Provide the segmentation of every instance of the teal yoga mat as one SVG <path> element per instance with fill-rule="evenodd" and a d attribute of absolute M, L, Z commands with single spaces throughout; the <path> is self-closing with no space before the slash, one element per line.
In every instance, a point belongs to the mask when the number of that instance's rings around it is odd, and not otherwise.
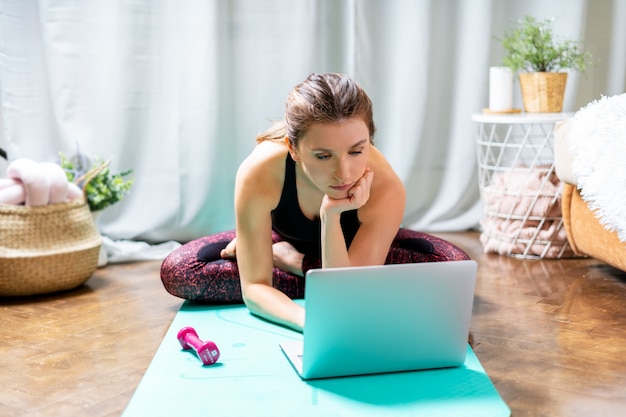
<path fill-rule="evenodd" d="M 505 417 L 510 415 L 510 410 L 501 398 L 469 345 L 464 366 L 456 368 L 304 381 L 300 379 L 280 349 L 279 343 L 292 340 L 301 340 L 301 334 L 254 317 L 244 306 L 200 306 L 186 302 L 180 309 L 124 413 L 123 417 L 217 416 L 221 417 L 344 416 L 456 416 Z M 217 364 L 204 366 L 193 351 L 182 350 L 177 338 L 178 331 L 185 326 L 195 327 L 200 339 L 214 341 L 222 354 Z"/>

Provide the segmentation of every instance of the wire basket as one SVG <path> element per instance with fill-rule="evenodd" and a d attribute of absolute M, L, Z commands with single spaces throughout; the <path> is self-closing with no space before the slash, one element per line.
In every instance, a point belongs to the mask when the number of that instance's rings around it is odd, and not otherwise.
<path fill-rule="evenodd" d="M 0 296 L 24 296 L 48 293 L 72 289 L 86 282 L 96 269 L 102 240 L 96 228 L 87 204 L 82 199 L 56 204 L 32 207 L 12 205 L 0 205 Z"/>
<path fill-rule="evenodd" d="M 553 143 L 553 123 L 478 123 L 476 135 L 479 183 L 481 198 L 484 206 L 480 238 L 484 252 L 523 258 L 563 258 L 576 256 L 569 245 L 564 227 L 560 204 L 562 185 L 555 173 Z"/>

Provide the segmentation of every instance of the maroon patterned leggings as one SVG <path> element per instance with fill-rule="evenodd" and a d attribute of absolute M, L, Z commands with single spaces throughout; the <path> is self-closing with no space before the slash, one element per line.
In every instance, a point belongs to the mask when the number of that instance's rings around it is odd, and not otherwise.
<path fill-rule="evenodd" d="M 176 249 L 165 258 L 161 266 L 161 279 L 166 290 L 177 297 L 197 302 L 217 304 L 242 303 L 241 290 L 238 269 L 236 261 L 220 259 L 219 251 L 236 236 L 234 231 L 227 231 L 190 241 Z M 393 241 L 385 263 L 392 264 L 466 260 L 470 257 L 461 249 L 449 242 L 437 237 L 419 232 L 401 228 Z M 274 268 L 272 285 L 291 298 L 303 298 L 305 278 Z M 303 273 L 309 269 L 321 267 L 321 259 L 304 254 Z M 273 231 L 272 239 L 274 243 L 284 239 Z"/>

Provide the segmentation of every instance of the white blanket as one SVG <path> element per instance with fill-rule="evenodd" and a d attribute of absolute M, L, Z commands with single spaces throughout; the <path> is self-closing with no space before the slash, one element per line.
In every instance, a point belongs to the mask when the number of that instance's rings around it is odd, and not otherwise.
<path fill-rule="evenodd" d="M 571 168 L 582 197 L 596 214 L 601 224 L 609 230 L 616 231 L 620 240 L 626 243 L 626 93 L 594 101 L 579 110 L 571 121 L 567 138 L 568 146 L 573 156 Z"/>

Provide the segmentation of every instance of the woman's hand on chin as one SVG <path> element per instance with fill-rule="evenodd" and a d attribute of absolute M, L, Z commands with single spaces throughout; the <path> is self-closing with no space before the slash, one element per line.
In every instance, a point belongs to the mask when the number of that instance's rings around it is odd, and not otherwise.
<path fill-rule="evenodd" d="M 345 198 L 337 199 L 331 197 L 326 194 L 323 198 L 320 210 L 320 215 L 327 213 L 337 213 L 339 214 L 346 211 L 357 209 L 366 204 L 370 196 L 370 191 L 374 174 L 369 167 L 367 167 L 362 177 L 347 191 L 347 195 Z"/>

